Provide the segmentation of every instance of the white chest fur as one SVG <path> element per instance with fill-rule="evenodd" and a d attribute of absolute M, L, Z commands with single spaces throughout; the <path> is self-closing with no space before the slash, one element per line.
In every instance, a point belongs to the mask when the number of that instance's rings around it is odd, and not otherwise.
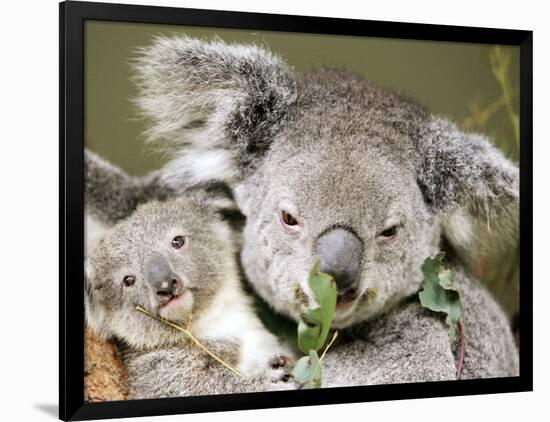
<path fill-rule="evenodd" d="M 219 341 L 232 341 L 240 344 L 240 359 L 237 369 L 246 375 L 266 368 L 268 360 L 274 355 L 280 353 L 288 354 L 278 342 L 276 338 L 264 327 L 254 312 L 249 298 L 244 295 L 236 277 L 227 281 L 225 285 L 215 298 L 209 310 L 197 321 L 193 325 L 192 331 L 202 340 Z"/>

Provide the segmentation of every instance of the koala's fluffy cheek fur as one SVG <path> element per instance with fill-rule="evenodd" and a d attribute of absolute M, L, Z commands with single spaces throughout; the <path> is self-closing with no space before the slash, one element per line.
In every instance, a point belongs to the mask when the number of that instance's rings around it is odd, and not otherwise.
<path fill-rule="evenodd" d="M 311 256 L 305 249 L 293 248 L 288 243 L 276 220 L 275 213 L 267 212 L 261 217 L 255 214 L 261 210 L 256 209 L 251 217 L 247 217 L 247 223 L 244 229 L 244 243 L 241 253 L 241 260 L 248 279 L 253 284 L 256 291 L 278 311 L 294 319 L 299 319 L 303 306 L 309 305 L 309 297 L 304 290 L 307 278 L 308 269 L 311 265 Z"/>

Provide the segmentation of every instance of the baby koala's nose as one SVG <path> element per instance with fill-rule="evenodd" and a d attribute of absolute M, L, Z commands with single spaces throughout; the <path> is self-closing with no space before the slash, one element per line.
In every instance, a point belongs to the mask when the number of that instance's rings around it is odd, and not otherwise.
<path fill-rule="evenodd" d="M 145 263 L 145 275 L 148 282 L 153 288 L 159 296 L 170 296 L 181 292 L 183 285 L 181 280 L 173 271 L 167 260 L 161 256 L 155 254 L 148 258 Z"/>
<path fill-rule="evenodd" d="M 363 252 L 363 243 L 358 236 L 348 229 L 340 227 L 336 227 L 323 233 L 317 240 L 315 246 L 315 252 L 320 260 L 320 271 L 331 275 L 335 280 L 338 293 L 347 292 L 357 288 L 360 278 L 361 264 Z"/>

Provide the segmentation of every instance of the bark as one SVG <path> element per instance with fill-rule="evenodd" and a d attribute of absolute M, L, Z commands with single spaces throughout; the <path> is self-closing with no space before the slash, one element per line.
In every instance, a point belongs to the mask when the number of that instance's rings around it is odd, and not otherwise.
<path fill-rule="evenodd" d="M 128 398 L 128 386 L 126 372 L 118 353 L 116 346 L 110 342 L 103 342 L 86 327 L 85 334 L 85 342 L 84 395 L 85 401 L 103 401 L 124 400 Z"/>

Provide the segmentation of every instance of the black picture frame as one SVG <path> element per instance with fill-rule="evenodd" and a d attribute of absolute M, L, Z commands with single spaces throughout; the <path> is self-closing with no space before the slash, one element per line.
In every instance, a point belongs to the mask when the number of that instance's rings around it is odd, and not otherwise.
<path fill-rule="evenodd" d="M 204 412 L 387 400 L 531 391 L 533 384 L 532 347 L 533 343 L 532 244 L 532 94 L 533 31 L 449 26 L 251 13 L 67 1 L 59 5 L 60 133 L 60 341 L 59 417 L 63 420 L 79 420 Z M 90 403 L 84 401 L 84 324 L 83 283 L 84 231 L 83 162 L 84 140 L 84 25 L 87 20 L 166 24 L 345 35 L 423 40 L 512 45 L 520 47 L 520 124 L 521 146 L 520 169 L 520 277 L 521 283 L 520 312 L 520 377 L 356 387 L 191 397 Z"/>

